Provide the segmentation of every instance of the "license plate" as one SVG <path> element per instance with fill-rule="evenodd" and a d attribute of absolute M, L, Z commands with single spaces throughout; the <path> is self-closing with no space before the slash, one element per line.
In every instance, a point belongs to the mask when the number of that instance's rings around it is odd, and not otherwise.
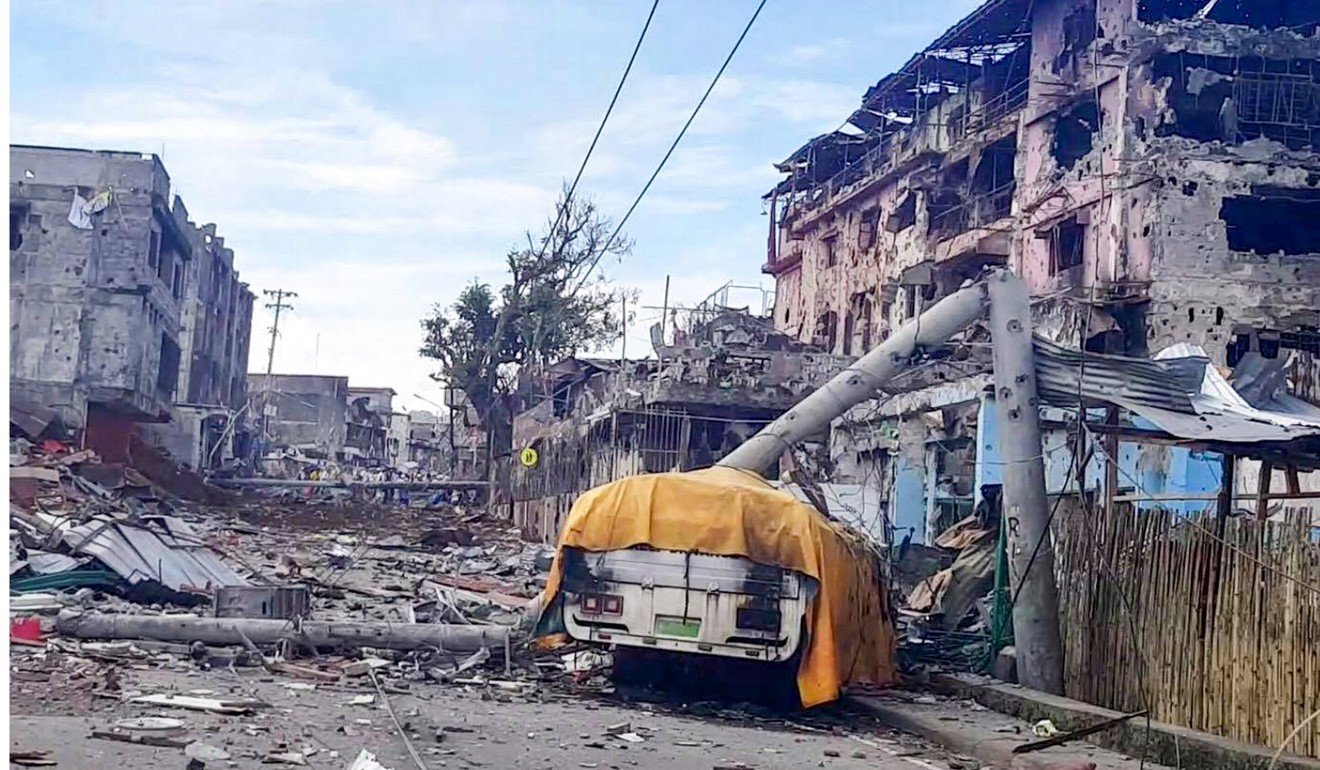
<path fill-rule="evenodd" d="M 655 626 L 657 635 L 661 635 L 693 639 L 699 638 L 700 620 L 657 616 Z"/>

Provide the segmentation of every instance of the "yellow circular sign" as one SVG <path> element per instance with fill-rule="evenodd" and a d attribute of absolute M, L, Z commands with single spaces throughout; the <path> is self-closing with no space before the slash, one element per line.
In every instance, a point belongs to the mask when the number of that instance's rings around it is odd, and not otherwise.
<path fill-rule="evenodd" d="M 523 466 L 528 467 L 535 467 L 539 459 L 538 452 L 533 448 L 529 447 L 522 450 L 520 454 L 520 460 Z"/>

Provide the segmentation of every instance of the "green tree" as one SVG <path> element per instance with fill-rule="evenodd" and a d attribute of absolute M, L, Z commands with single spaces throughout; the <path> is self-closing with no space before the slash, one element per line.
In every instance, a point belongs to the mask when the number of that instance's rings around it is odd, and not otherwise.
<path fill-rule="evenodd" d="M 463 289 L 450 307 L 437 306 L 421 323 L 426 335 L 419 354 L 438 362 L 438 371 L 431 377 L 465 394 L 475 410 L 490 442 L 492 457 L 503 456 L 511 450 L 514 386 L 522 366 L 550 364 L 564 357 L 612 343 L 620 335 L 623 292 L 611 286 L 593 267 L 607 257 L 619 260 L 631 253 L 632 242 L 622 236 L 609 240 L 615 228 L 587 197 L 568 198 L 565 192 L 556 204 L 556 216 L 547 224 L 546 235 L 539 239 L 527 232 L 527 246 L 510 250 L 506 256 L 507 282 L 500 289 L 475 281 Z"/>

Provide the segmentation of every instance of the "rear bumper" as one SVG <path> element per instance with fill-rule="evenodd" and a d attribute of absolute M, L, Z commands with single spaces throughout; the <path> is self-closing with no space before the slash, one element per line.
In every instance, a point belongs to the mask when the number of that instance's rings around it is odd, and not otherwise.
<path fill-rule="evenodd" d="M 760 640 L 755 643 L 701 641 L 656 634 L 651 635 L 635 634 L 619 628 L 614 624 L 600 624 L 578 617 L 566 615 L 569 636 L 579 641 L 603 643 L 622 646 L 701 655 L 712 655 L 747 660 L 757 660 L 771 662 L 785 661 L 793 656 L 800 641 L 797 637 Z"/>
<path fill-rule="evenodd" d="M 752 562 L 746 558 L 635 549 L 599 553 L 567 552 L 562 616 L 567 633 L 576 640 L 653 650 L 771 662 L 791 659 L 801 645 L 809 592 L 797 573 Z"/>

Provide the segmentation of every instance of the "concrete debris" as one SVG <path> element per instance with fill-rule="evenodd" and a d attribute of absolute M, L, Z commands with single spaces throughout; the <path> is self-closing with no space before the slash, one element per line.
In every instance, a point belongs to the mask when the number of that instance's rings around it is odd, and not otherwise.
<path fill-rule="evenodd" d="M 184 755 L 190 758 L 204 761 L 211 760 L 220 761 L 230 759 L 231 755 L 229 752 L 221 748 L 200 742 L 194 741 L 186 745 L 184 749 Z"/>
<path fill-rule="evenodd" d="M 180 615 L 148 616 L 71 611 L 60 614 L 56 626 L 62 634 L 80 638 L 103 639 L 152 639 L 166 641 L 200 641 L 207 644 L 242 644 L 245 637 L 258 644 L 274 644 L 287 638 L 315 648 L 344 649 L 375 644 L 387 649 L 406 650 L 435 648 L 466 653 L 485 647 L 503 647 L 510 634 L 509 627 L 351 622 L 303 621 L 295 633 L 285 621 L 244 618 L 206 618 Z"/>
<path fill-rule="evenodd" d="M 264 702 L 252 699 L 226 700 L 187 695 L 159 693 L 134 697 L 131 702 L 157 706 L 209 712 L 221 714 L 240 715 L 252 713 L 255 709 L 267 706 Z"/>
<path fill-rule="evenodd" d="M 349 766 L 347 770 L 391 770 L 376 759 L 375 755 L 363 748 Z"/>
<path fill-rule="evenodd" d="M 27 767 L 31 767 L 54 766 L 58 764 L 49 751 L 38 751 L 11 749 L 9 753 L 9 763 Z"/>
<path fill-rule="evenodd" d="M 118 720 L 113 724 L 117 728 L 138 731 L 173 731 L 185 729 L 186 724 L 183 720 L 166 717 L 138 717 Z"/>
<path fill-rule="evenodd" d="M 1031 725 L 1031 730 L 1032 734 L 1041 738 L 1048 738 L 1059 734 L 1059 730 L 1049 718 L 1039 720 Z"/>
<path fill-rule="evenodd" d="M 185 748 L 189 745 L 187 740 L 167 735 L 147 733 L 132 733 L 113 731 L 93 730 L 90 735 L 91 738 L 140 745 L 167 748 Z"/>

